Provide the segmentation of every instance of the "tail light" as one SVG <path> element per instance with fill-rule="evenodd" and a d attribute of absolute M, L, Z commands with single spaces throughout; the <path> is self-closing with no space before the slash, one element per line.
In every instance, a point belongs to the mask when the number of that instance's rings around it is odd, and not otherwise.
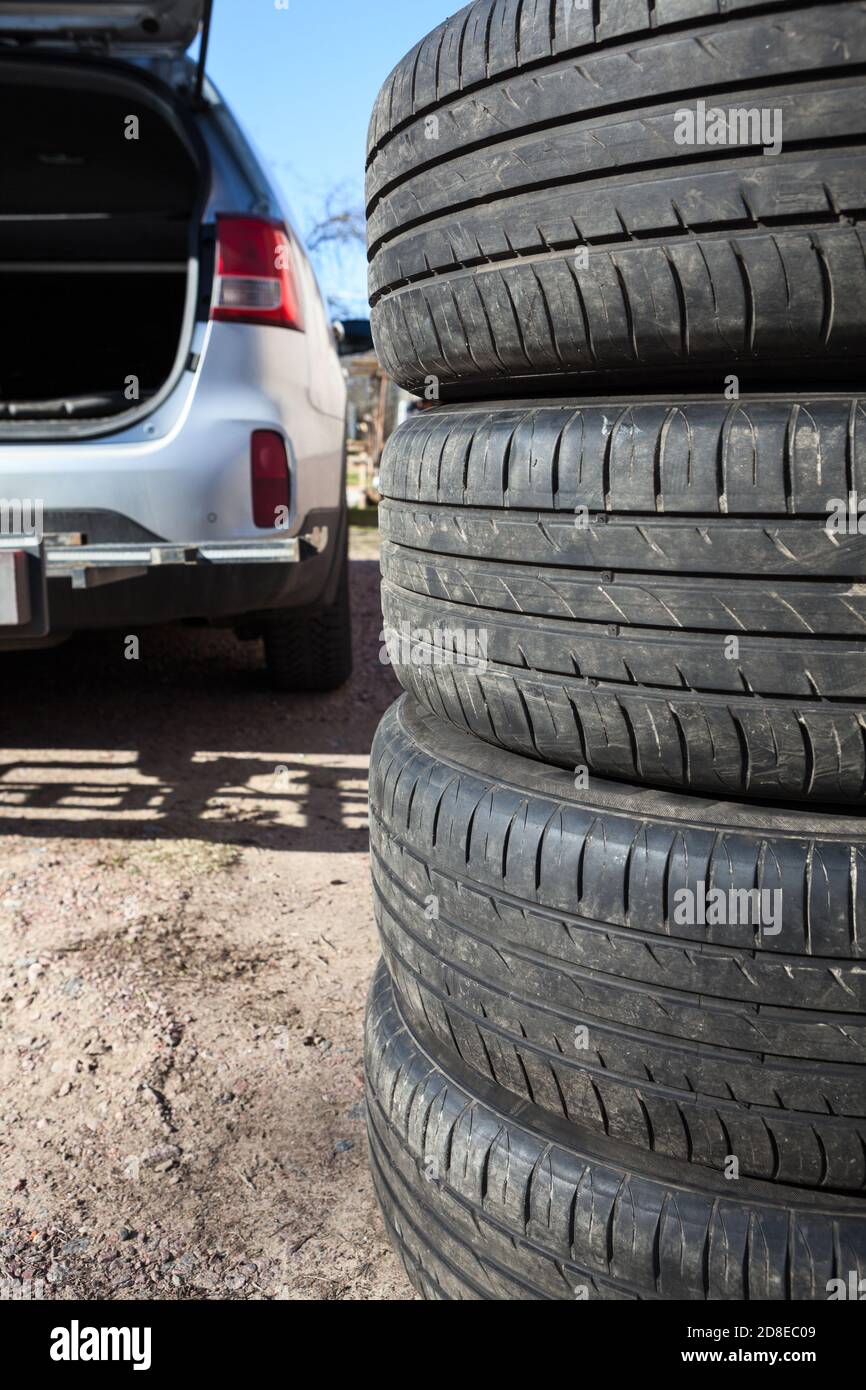
<path fill-rule="evenodd" d="M 273 530 L 278 524 L 281 512 L 287 520 L 291 498 L 289 463 L 284 439 L 278 432 L 259 430 L 252 433 L 251 458 L 253 516 L 256 527 Z"/>
<path fill-rule="evenodd" d="M 217 276 L 211 317 L 215 320 L 259 324 L 269 324 L 304 331 L 304 324 L 293 251 L 283 224 L 259 218 L 218 216 Z"/>

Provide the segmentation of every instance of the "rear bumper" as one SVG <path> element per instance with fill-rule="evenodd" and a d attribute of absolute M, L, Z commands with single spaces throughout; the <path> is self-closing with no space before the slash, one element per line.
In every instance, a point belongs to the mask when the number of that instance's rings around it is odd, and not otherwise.
<path fill-rule="evenodd" d="M 311 514 L 298 537 L 238 542 L 213 542 L 185 545 L 155 541 L 75 546 L 46 539 L 41 548 L 41 572 L 46 596 L 39 627 L 0 627 L 0 649 L 22 649 L 41 639 L 62 637 L 78 631 L 123 627 L 130 632 L 134 627 L 188 620 L 241 626 L 250 635 L 262 630 L 283 610 L 314 612 L 332 601 L 348 534 L 345 508 Z M 37 557 L 41 547 L 33 546 L 30 555 Z"/>
<path fill-rule="evenodd" d="M 291 472 L 291 508 L 286 535 L 297 536 L 304 528 L 304 518 L 313 511 L 341 506 L 345 421 L 313 407 L 307 386 L 310 371 L 304 335 L 267 327 L 214 323 L 198 326 L 192 348 L 199 365 L 186 371 L 172 395 L 140 423 L 95 439 L 18 443 L 10 436 L 0 434 L 0 497 L 40 505 L 46 516 L 45 533 L 54 528 L 49 516 L 77 512 L 98 520 L 100 512 L 124 519 L 130 529 L 177 544 L 263 539 L 253 517 L 250 452 L 252 434 L 259 429 L 279 433 L 285 441 Z M 334 405 L 343 410 L 343 396 Z"/>
<path fill-rule="evenodd" d="M 73 589 L 90 589 L 129 579 L 145 577 L 158 569 L 187 570 L 194 566 L 213 565 L 268 565 L 279 566 L 298 563 L 327 549 L 329 537 L 328 528 L 320 528 L 293 538 L 182 544 L 158 542 L 91 544 L 73 544 L 50 540 L 44 549 L 44 565 L 47 579 L 69 579 Z"/>

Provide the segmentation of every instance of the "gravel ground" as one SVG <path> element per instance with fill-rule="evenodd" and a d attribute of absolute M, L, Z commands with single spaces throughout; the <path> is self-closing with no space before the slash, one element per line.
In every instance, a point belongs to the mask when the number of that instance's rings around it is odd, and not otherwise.
<path fill-rule="evenodd" d="M 274 696 L 261 672 L 258 646 L 202 630 L 145 630 L 138 662 L 125 660 L 122 634 L 82 639 L 51 652 L 2 658 L 6 747 L 0 761 L 0 1296 L 108 1299 L 408 1299 L 412 1295 L 385 1237 L 368 1178 L 363 1127 L 361 1037 L 365 994 L 377 955 L 367 876 L 367 755 L 377 720 L 398 691 L 393 676 L 381 663 L 376 535 L 352 533 L 357 672 L 346 690 L 318 699 Z"/>

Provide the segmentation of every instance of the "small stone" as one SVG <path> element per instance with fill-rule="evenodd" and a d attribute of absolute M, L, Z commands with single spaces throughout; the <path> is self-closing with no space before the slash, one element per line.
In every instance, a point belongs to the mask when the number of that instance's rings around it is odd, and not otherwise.
<path fill-rule="evenodd" d="M 65 1256 L 85 1253 L 90 1243 L 90 1237 L 84 1235 L 73 1238 L 64 1245 L 61 1250 L 61 1254 Z"/>

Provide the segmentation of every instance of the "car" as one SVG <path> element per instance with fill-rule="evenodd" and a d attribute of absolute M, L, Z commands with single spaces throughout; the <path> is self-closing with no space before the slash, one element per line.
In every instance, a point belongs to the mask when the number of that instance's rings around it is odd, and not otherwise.
<path fill-rule="evenodd" d="M 150 623 L 183 622 L 229 626 L 243 638 L 262 638 L 269 672 L 279 689 L 310 691 L 342 685 L 351 669 L 345 466 L 346 387 L 337 344 L 357 352 L 363 325 L 334 333 L 300 236 L 249 140 L 205 72 L 212 0 L 103 0 L 99 5 L 61 1 L 0 6 L 0 105 L 4 131 L 0 193 L 0 270 L 5 317 L 0 356 L 0 650 L 56 643 L 79 631 L 110 628 L 129 634 Z M 186 53 L 199 31 L 203 36 L 197 62 Z"/>

